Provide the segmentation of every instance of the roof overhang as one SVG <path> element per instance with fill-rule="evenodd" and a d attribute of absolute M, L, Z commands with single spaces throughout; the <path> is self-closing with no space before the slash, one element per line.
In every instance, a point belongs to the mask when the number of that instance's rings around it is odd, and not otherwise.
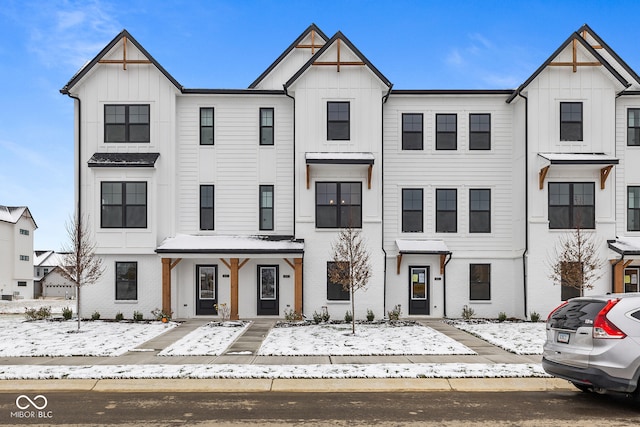
<path fill-rule="evenodd" d="M 396 239 L 395 243 L 398 249 L 399 254 L 397 256 L 397 274 L 400 274 L 401 266 L 403 255 L 438 255 L 440 258 L 440 274 L 444 274 L 444 269 L 447 263 L 446 259 L 452 253 L 443 240 L 433 239 Z"/>
<path fill-rule="evenodd" d="M 200 257 L 204 255 L 215 255 L 219 257 L 235 257 L 239 255 L 255 257 L 276 256 L 290 256 L 294 258 L 301 258 L 304 252 L 304 241 L 294 239 L 289 236 L 216 236 L 194 235 L 177 235 L 166 239 L 156 248 L 155 252 L 161 255 L 175 254 L 181 257 Z"/>
<path fill-rule="evenodd" d="M 140 167 L 153 168 L 160 154 L 158 153 L 94 153 L 87 163 L 89 167 Z"/>
<path fill-rule="evenodd" d="M 613 166 L 619 164 L 619 158 L 603 153 L 541 153 L 537 154 L 541 161 L 541 165 L 539 173 L 539 189 L 544 189 L 544 181 L 551 165 L 588 166 L 596 166 L 600 168 L 600 183 L 601 189 L 605 189 L 605 184 Z"/>
<path fill-rule="evenodd" d="M 640 237 L 619 237 L 619 238 L 612 240 L 607 241 L 609 249 L 610 249 L 624 256 L 636 256 L 640 255 Z"/>
<path fill-rule="evenodd" d="M 305 152 L 306 172 L 306 185 L 308 190 L 310 187 L 310 165 L 361 165 L 368 166 L 368 188 L 371 189 L 372 172 L 375 159 L 375 155 L 370 152 Z"/>

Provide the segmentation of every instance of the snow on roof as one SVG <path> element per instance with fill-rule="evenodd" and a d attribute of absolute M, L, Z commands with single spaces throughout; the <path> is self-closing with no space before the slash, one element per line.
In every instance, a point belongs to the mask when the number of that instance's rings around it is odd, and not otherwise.
<path fill-rule="evenodd" d="M 397 239 L 396 244 L 400 253 L 410 253 L 433 254 L 447 254 L 451 252 L 443 240 L 433 239 L 435 240 L 419 240 Z"/>
<path fill-rule="evenodd" d="M 357 164 L 373 164 L 375 159 L 374 153 L 369 152 L 305 152 L 305 158 L 307 163 L 334 163 Z"/>
<path fill-rule="evenodd" d="M 24 212 L 28 208 L 24 207 L 12 207 L 0 205 L 0 221 L 8 222 L 16 224 Z"/>
<path fill-rule="evenodd" d="M 36 267 L 47 266 L 45 267 L 53 266 L 53 267 L 62 265 L 64 260 L 65 254 L 56 252 L 51 250 L 45 251 L 34 251 L 34 266 Z"/>
<path fill-rule="evenodd" d="M 255 236 L 218 236 L 184 235 L 179 234 L 174 237 L 170 237 L 166 239 L 156 249 L 156 253 L 243 253 L 247 254 L 256 253 L 304 253 L 304 242 L 287 237 Z"/>
<path fill-rule="evenodd" d="M 614 156 L 608 155 L 604 153 L 544 153 L 542 152 L 537 154 L 544 159 L 549 161 L 553 164 L 618 164 L 619 159 Z"/>
<path fill-rule="evenodd" d="M 609 248 L 621 254 L 627 254 L 640 255 L 640 237 L 619 237 L 615 240 L 609 240 Z"/>

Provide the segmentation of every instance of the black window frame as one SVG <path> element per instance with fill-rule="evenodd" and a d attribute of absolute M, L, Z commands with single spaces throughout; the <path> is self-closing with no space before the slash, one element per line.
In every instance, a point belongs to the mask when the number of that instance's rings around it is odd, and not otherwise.
<path fill-rule="evenodd" d="M 362 182 L 326 182 L 316 182 L 316 196 L 315 200 L 316 208 L 316 228 L 343 228 L 347 227 L 356 228 L 362 228 Z M 358 189 L 359 203 L 344 203 L 337 204 L 338 200 L 343 201 L 346 187 L 348 185 L 350 190 L 354 184 Z M 327 187 L 335 185 L 335 200 L 325 200 L 324 195 L 332 194 L 327 190 L 320 193 L 321 187 Z M 322 215 L 322 212 L 332 213 L 334 221 L 327 221 L 327 214 Z M 354 209 L 357 213 L 356 223 L 352 221 Z M 353 192 L 349 191 L 349 201 L 351 202 Z M 348 210 L 349 216 L 345 216 Z"/>
<path fill-rule="evenodd" d="M 424 150 L 424 115 L 421 113 L 402 113 L 402 150 Z M 414 119 L 419 117 L 419 130 L 417 130 L 417 123 L 414 121 L 410 121 L 410 119 Z M 419 143 L 418 145 L 414 139 L 419 139 Z"/>
<path fill-rule="evenodd" d="M 560 102 L 560 141 L 583 141 L 584 114 L 583 103 L 581 102 Z M 575 118 L 576 111 L 564 111 L 564 107 L 572 107 L 575 106 L 580 106 L 580 111 L 579 113 L 580 117 L 578 121 Z M 579 135 L 577 139 L 572 135 L 578 131 Z"/>
<path fill-rule="evenodd" d="M 259 135 L 259 145 L 264 146 L 273 146 L 275 143 L 275 129 L 274 125 L 275 119 L 275 112 L 274 108 L 270 107 L 259 108 L 259 122 L 260 126 Z M 263 114 L 268 112 L 272 113 L 271 114 L 270 119 L 270 124 L 264 124 L 264 120 L 270 117 L 264 117 Z M 266 132 L 267 129 L 270 129 L 270 139 L 265 142 L 266 137 L 269 136 Z"/>
<path fill-rule="evenodd" d="M 215 186 L 210 184 L 200 184 L 199 199 L 199 224 L 200 230 L 207 231 L 215 230 Z M 204 193 L 207 191 L 211 191 L 210 195 Z M 210 198 L 211 202 L 210 207 L 208 202 Z"/>
<path fill-rule="evenodd" d="M 331 276 L 330 272 L 336 263 L 335 261 L 327 261 L 327 301 L 350 301 L 350 292 L 347 290 L 345 290 L 342 284 L 334 283 L 331 280 Z M 342 263 L 346 263 L 346 261 L 342 261 Z"/>
<path fill-rule="evenodd" d="M 423 189 L 411 188 L 402 189 L 401 195 L 402 199 L 402 232 L 407 233 L 424 232 L 424 193 Z M 419 209 L 417 209 L 416 203 L 419 195 Z M 412 224 L 419 224 L 419 227 L 413 227 Z"/>
<path fill-rule="evenodd" d="M 640 108 L 627 108 L 627 146 L 640 146 Z"/>
<path fill-rule="evenodd" d="M 25 287 L 27 286 L 27 282 L 25 281 L 17 281 L 17 286 L 20 287 Z"/>
<path fill-rule="evenodd" d="M 549 229 L 573 229 L 579 226 L 582 229 L 595 229 L 595 182 L 548 182 L 548 213 Z M 593 200 L 591 204 L 575 204 L 576 190 L 577 185 L 590 187 Z M 582 213 L 591 208 L 591 214 L 586 223 Z M 562 203 L 557 200 L 564 196 L 568 197 L 568 203 Z M 568 186 L 568 193 L 561 192 L 561 186 Z M 563 220 L 562 216 L 567 216 Z M 564 208 L 567 212 L 563 213 Z M 559 223 L 560 219 L 563 223 Z"/>
<path fill-rule="evenodd" d="M 350 101 L 327 101 L 327 141 L 343 141 L 350 140 Z M 332 111 L 332 107 L 344 106 L 345 104 L 347 107 L 347 118 L 345 119 L 341 117 L 344 112 L 338 108 L 338 111 Z M 346 137 L 341 135 L 345 132 L 345 130 L 341 128 L 346 125 Z M 341 118 L 331 118 L 336 114 Z"/>
<path fill-rule="evenodd" d="M 491 189 L 481 188 L 469 189 L 469 233 L 491 233 Z M 488 200 L 475 198 L 473 194 L 482 195 L 488 195 Z M 477 202 L 482 204 L 482 206 L 478 206 Z"/>
<path fill-rule="evenodd" d="M 627 231 L 640 231 L 640 186 L 627 186 Z M 632 207 L 632 189 L 634 192 L 634 202 Z"/>
<path fill-rule="evenodd" d="M 491 150 L 491 113 L 469 113 L 469 150 Z M 481 122 L 483 118 L 488 118 L 488 123 Z M 480 120 L 480 122 L 475 121 L 474 119 Z M 484 129 L 486 125 L 488 128 Z"/>
<path fill-rule="evenodd" d="M 150 143 L 150 113 L 150 104 L 104 104 L 104 143 Z M 147 122 L 138 122 L 132 121 L 132 107 L 146 107 L 147 111 L 146 114 Z M 113 107 L 122 107 L 125 109 L 124 114 L 124 122 L 108 122 L 108 117 L 119 114 L 115 113 L 112 114 L 107 111 Z M 138 126 L 142 127 L 146 126 L 146 137 L 138 140 L 131 140 L 132 133 L 135 134 L 131 129 Z M 123 127 L 124 133 L 123 139 L 111 139 L 115 133 L 109 132 L 109 128 L 116 127 Z"/>
<path fill-rule="evenodd" d="M 435 115 L 436 125 L 436 150 L 447 151 L 453 151 L 457 150 L 457 113 L 440 113 Z M 451 119 L 452 117 L 454 120 L 454 131 L 446 128 L 441 128 L 441 126 L 447 127 L 451 125 L 448 121 L 442 122 L 441 119 Z M 449 135 L 453 135 L 453 147 L 449 141 L 442 140 Z"/>
<path fill-rule="evenodd" d="M 469 297 L 470 301 L 491 301 L 491 263 L 469 263 Z"/>
<path fill-rule="evenodd" d="M 115 301 L 138 301 L 138 261 L 115 261 Z M 120 271 L 119 267 L 121 264 L 124 268 L 125 265 L 130 265 L 134 267 L 134 279 L 127 279 L 120 275 Z M 126 291 L 120 289 L 124 284 L 127 287 Z M 133 292 L 128 288 L 132 285 Z M 132 292 L 134 296 L 128 295 Z M 121 294 L 125 292 L 125 296 Z M 128 269 L 126 274 L 129 274 Z"/>
<path fill-rule="evenodd" d="M 20 235 L 29 236 L 30 234 L 29 230 L 20 228 L 19 231 Z"/>
<path fill-rule="evenodd" d="M 259 230 L 264 231 L 274 231 L 274 208 L 275 202 L 274 185 L 259 185 Z M 270 206 L 266 206 L 264 197 L 266 194 L 270 194 L 270 199 L 271 203 Z M 270 223 L 270 227 L 264 225 L 265 221 Z"/>
<path fill-rule="evenodd" d="M 215 145 L 215 107 L 200 107 L 199 112 L 199 145 L 204 146 Z M 211 111 L 211 124 L 203 124 L 203 120 L 208 119 L 208 117 L 203 117 L 203 113 Z M 207 137 L 203 131 L 210 129 L 211 136 L 210 138 L 210 142 L 203 142 L 203 139 Z"/>
<path fill-rule="evenodd" d="M 101 181 L 101 218 L 100 227 L 104 229 L 144 229 L 148 227 L 148 186 L 146 181 Z M 127 203 L 127 186 L 134 183 L 135 185 L 144 184 L 144 204 L 134 203 Z M 120 190 L 121 199 L 121 203 L 105 203 L 105 185 L 121 185 L 121 192 Z M 110 207 L 114 209 L 119 206 L 121 207 L 120 223 L 115 225 L 105 225 L 105 211 Z M 140 207 L 144 207 L 144 221 L 143 225 L 128 225 L 129 213 L 128 211 Z"/>
<path fill-rule="evenodd" d="M 436 189 L 436 233 L 457 233 L 457 189 L 445 188 L 443 189 Z M 446 193 L 454 195 L 455 209 L 448 209 L 442 206 L 442 198 L 438 195 Z M 453 216 L 453 228 L 446 227 L 446 223 L 451 221 L 450 216 Z M 451 200 L 445 200 L 448 202 Z M 453 214 L 449 213 L 453 211 Z"/>

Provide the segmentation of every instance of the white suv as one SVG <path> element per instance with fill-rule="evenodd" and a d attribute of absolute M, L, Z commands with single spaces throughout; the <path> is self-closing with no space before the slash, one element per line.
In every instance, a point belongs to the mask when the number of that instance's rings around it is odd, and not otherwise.
<path fill-rule="evenodd" d="M 640 293 L 627 293 L 574 298 L 564 303 L 551 312 L 547 320 L 546 333 L 542 363 L 544 370 L 551 375 L 568 380 L 581 390 L 601 392 L 610 391 L 634 394 L 640 400 L 640 393 L 638 385 L 640 373 Z"/>

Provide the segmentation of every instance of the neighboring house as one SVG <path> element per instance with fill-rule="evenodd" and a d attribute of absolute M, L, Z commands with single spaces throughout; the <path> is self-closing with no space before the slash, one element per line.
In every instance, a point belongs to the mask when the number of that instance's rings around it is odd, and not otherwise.
<path fill-rule="evenodd" d="M 362 319 L 369 308 L 379 317 L 398 304 L 406 315 L 458 317 L 466 304 L 480 316 L 528 316 L 533 310 L 544 315 L 573 292 L 550 282 L 546 261 L 555 243 L 579 224 L 599 238 L 605 273 L 591 292 L 636 291 L 640 261 L 640 193 L 640 171 L 629 166 L 640 160 L 640 78 L 587 24 L 574 33 L 516 90 L 393 90 L 391 82 L 339 31 L 330 38 L 312 24 L 246 89 L 188 89 L 179 84 L 125 29 L 60 90 L 75 100 L 77 177 L 76 194 L 106 269 L 101 282 L 86 288 L 81 303 L 85 312 L 99 310 L 105 317 L 162 308 L 184 318 L 217 314 L 216 304 L 229 303 L 232 317 L 282 316 L 290 309 L 310 315 L 325 308 L 337 319 L 350 309 L 348 294 L 327 278 L 331 263 L 331 246 L 341 227 L 350 225 L 363 231 L 374 270 L 367 290 L 358 292 L 355 316 Z"/>
<path fill-rule="evenodd" d="M 59 267 L 63 265 L 65 253 L 60 253 L 49 250 L 47 251 L 34 251 L 34 284 L 36 297 L 60 297 L 70 299 L 75 297 L 75 288 L 73 284 L 61 276 L 59 272 Z"/>
<path fill-rule="evenodd" d="M 12 207 L 0 205 L 0 293 L 3 299 L 28 298 L 34 298 L 33 262 L 31 258 L 33 253 L 33 234 L 37 227 L 28 207 Z"/>

